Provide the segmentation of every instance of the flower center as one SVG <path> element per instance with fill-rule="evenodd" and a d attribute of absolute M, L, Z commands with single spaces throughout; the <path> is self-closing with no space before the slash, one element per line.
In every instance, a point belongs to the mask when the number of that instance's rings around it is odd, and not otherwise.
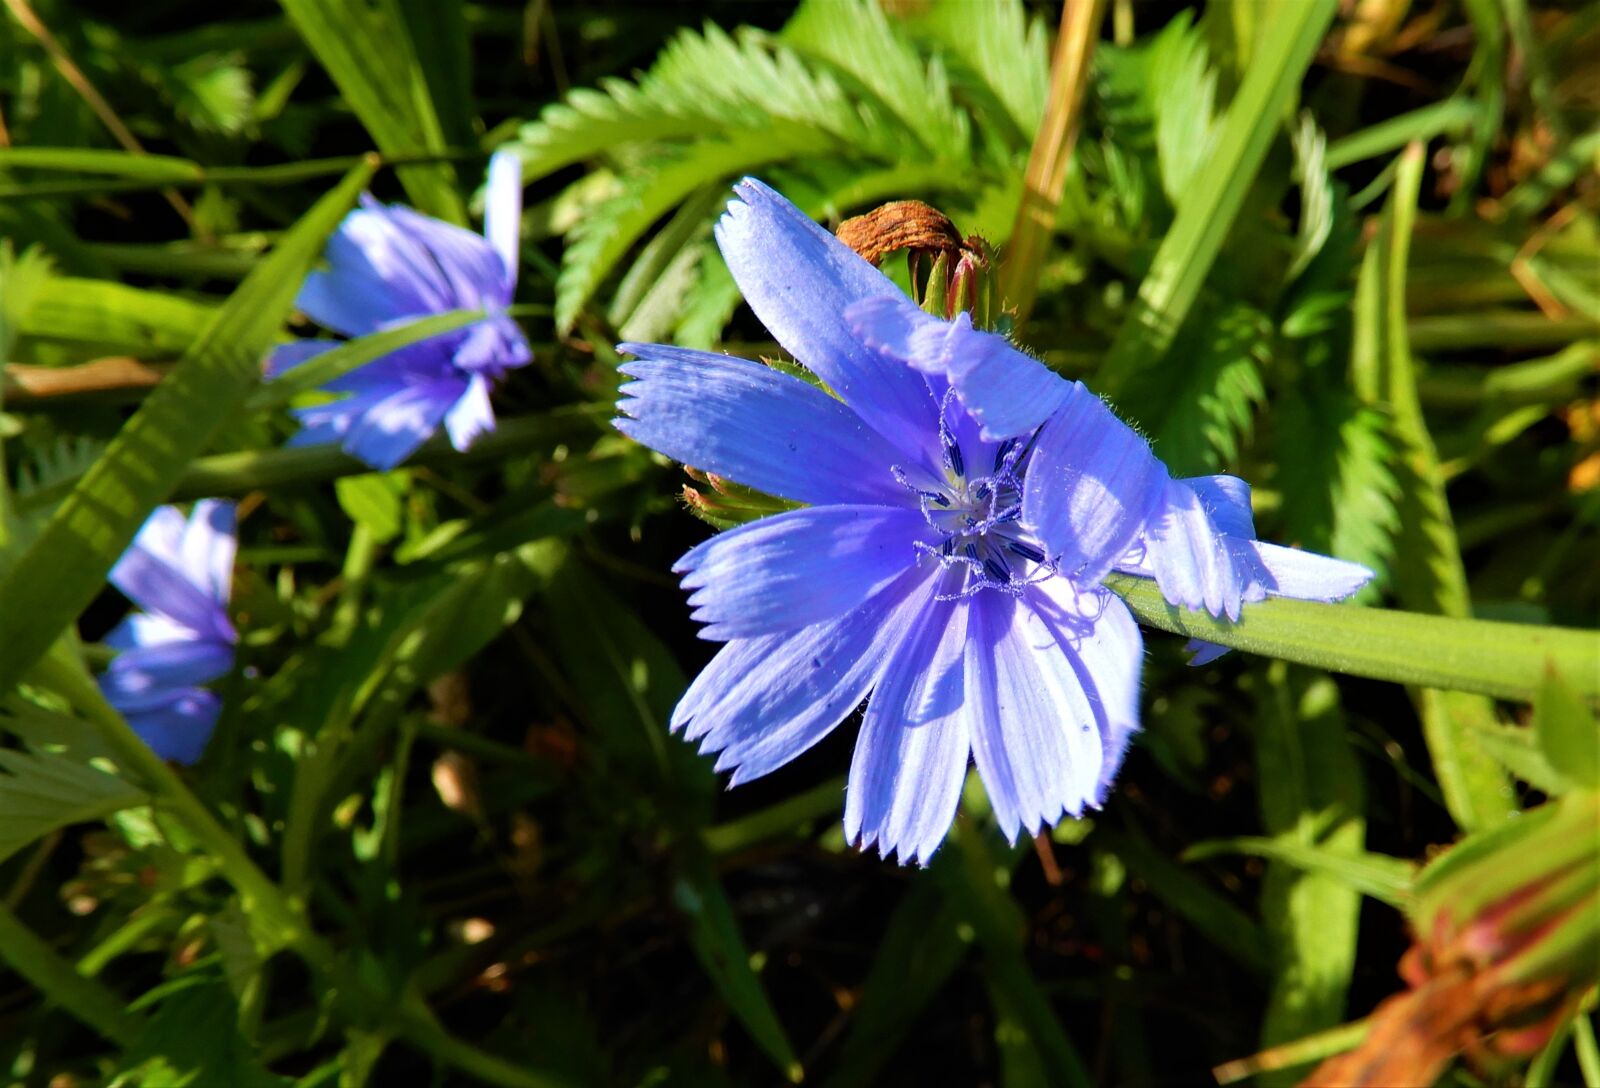
<path fill-rule="evenodd" d="M 940 537 L 939 544 L 916 543 L 917 551 L 934 558 L 945 568 L 959 568 L 963 574 L 959 590 L 940 599 L 969 597 L 987 588 L 1018 595 L 1025 588 L 1056 573 L 1045 553 L 1021 527 L 1022 490 L 1028 440 L 1011 438 L 990 449 L 986 443 L 971 458 L 945 421 L 952 398 L 946 395 L 940 426 L 944 480 L 931 488 L 914 486 L 901 472 L 896 475 L 915 495 L 926 522 Z"/>

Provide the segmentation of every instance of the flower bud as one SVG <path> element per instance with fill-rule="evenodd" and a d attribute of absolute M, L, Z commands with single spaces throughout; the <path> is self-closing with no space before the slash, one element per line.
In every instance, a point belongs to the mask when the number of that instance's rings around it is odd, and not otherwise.
<path fill-rule="evenodd" d="M 888 203 L 866 214 L 843 221 L 837 231 L 838 238 L 875 266 L 892 252 L 906 251 L 913 297 L 926 312 L 948 319 L 965 310 L 976 326 L 990 329 L 997 318 L 990 246 L 976 235 L 963 238 L 947 216 L 921 201 L 904 200 Z"/>

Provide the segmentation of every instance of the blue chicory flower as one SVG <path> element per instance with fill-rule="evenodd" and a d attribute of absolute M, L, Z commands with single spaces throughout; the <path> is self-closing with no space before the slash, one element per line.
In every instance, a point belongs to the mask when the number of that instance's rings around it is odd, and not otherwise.
<path fill-rule="evenodd" d="M 328 391 L 349 395 L 330 403 L 293 411 L 304 428 L 291 439 L 291 446 L 333 442 L 375 468 L 390 469 L 404 460 L 443 423 L 455 448 L 463 450 L 495 426 L 488 390 L 505 371 L 528 364 L 533 354 L 519 326 L 502 311 L 511 303 L 517 278 L 521 199 L 520 162 L 512 152 L 499 152 L 491 159 L 486 190 L 485 233 L 482 237 L 399 205 L 384 206 L 366 194 L 329 240 L 326 251 L 328 268 L 311 272 L 297 297 L 296 306 L 316 322 L 344 336 L 357 337 L 451 310 L 483 308 L 491 314 L 484 321 L 412 344 L 327 384 Z M 267 375 L 272 378 L 339 345 L 337 340 L 309 339 L 282 344 L 268 360 Z"/>
<path fill-rule="evenodd" d="M 160 757 L 186 764 L 198 761 L 215 727 L 222 705 L 217 695 L 200 686 L 215 680 L 232 670 L 236 634 L 227 616 L 236 544 L 234 503 L 209 499 L 196 503 L 188 520 L 173 506 L 155 509 L 110 574 L 110 582 L 143 610 L 130 615 L 105 638 L 119 653 L 99 679 L 106 698 Z"/>
<path fill-rule="evenodd" d="M 1137 726 L 1142 637 L 1125 604 L 1099 582 L 1115 568 L 1155 575 L 1165 591 L 1236 616 L 1239 602 L 1273 592 L 1338 597 L 1365 579 L 1365 569 L 1254 543 L 1243 485 L 1226 477 L 1173 482 L 1139 436 L 1078 383 L 1065 382 L 994 335 L 924 314 L 883 275 L 762 183 L 746 178 L 715 231 L 722 253 L 753 311 L 785 348 L 835 394 L 755 362 L 659 345 L 629 344 L 617 429 L 676 460 L 805 506 L 726 531 L 690 551 L 676 564 L 705 637 L 727 643 L 683 696 L 670 722 L 741 783 L 782 766 L 822 739 L 870 695 L 848 779 L 844 827 L 851 841 L 905 861 L 927 862 L 950 826 L 971 757 L 1008 839 L 1102 804 Z"/>

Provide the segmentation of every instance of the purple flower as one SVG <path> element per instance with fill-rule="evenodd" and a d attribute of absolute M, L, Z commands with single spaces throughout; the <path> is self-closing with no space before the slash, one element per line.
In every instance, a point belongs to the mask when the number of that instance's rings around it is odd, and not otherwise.
<path fill-rule="evenodd" d="M 215 694 L 199 686 L 224 676 L 232 669 L 236 634 L 226 615 L 236 548 L 234 504 L 209 499 L 196 503 L 188 520 L 172 506 L 156 508 L 110 574 L 110 581 L 144 611 L 130 614 L 105 640 L 120 652 L 99 680 L 107 700 L 124 715 L 132 728 L 160 757 L 187 764 L 198 760 L 215 727 L 222 703 Z"/>
<path fill-rule="evenodd" d="M 503 151 L 490 160 L 483 237 L 399 205 L 384 206 L 366 194 L 327 243 L 327 269 L 311 272 L 296 299 L 297 308 L 320 324 L 344 336 L 357 337 L 456 309 L 484 309 L 491 315 L 479 323 L 411 344 L 329 383 L 326 390 L 349 395 L 330 403 L 293 411 L 304 428 L 291 439 L 291 445 L 339 442 L 346 451 L 378 469 L 389 469 L 403 461 L 443 423 L 455 448 L 465 450 L 478 435 L 494 430 L 489 388 L 505 371 L 528 363 L 533 355 L 518 325 L 502 311 L 511 303 L 517 277 L 521 195 L 519 159 Z M 339 345 L 339 340 L 298 340 L 278 347 L 267 364 L 271 378 Z"/>
<path fill-rule="evenodd" d="M 1237 615 L 1237 602 L 1282 588 L 1275 553 L 1253 543 L 1230 483 L 1170 480 L 1143 440 L 1080 385 L 1063 381 L 997 336 L 926 315 L 872 267 L 769 188 L 747 178 L 715 231 L 724 256 L 752 309 L 783 346 L 833 392 L 754 362 L 657 345 L 630 344 L 617 429 L 681 462 L 806 506 L 724 532 L 690 551 L 677 564 L 705 637 L 727 643 L 685 693 L 671 722 L 741 782 L 772 771 L 822 739 L 870 694 L 848 781 L 844 827 L 850 841 L 925 864 L 952 822 L 970 757 L 986 786 L 999 826 L 1010 839 L 1102 803 L 1137 725 L 1142 638 L 1127 608 L 1100 580 L 1116 568 L 1148 573 Z M 1187 494 L 1217 502 L 1229 533 L 1226 557 L 1200 561 L 1182 549 L 1211 545 L 1181 512 Z M 1214 567 L 1247 573 L 1215 592 Z"/>

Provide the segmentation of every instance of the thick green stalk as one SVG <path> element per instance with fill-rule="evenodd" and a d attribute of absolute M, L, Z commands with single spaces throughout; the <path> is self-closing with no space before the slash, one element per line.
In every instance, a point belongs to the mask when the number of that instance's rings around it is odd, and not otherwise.
<path fill-rule="evenodd" d="M 1466 619 L 1399 611 L 1278 599 L 1246 604 L 1238 623 L 1168 605 L 1152 580 L 1120 575 L 1109 578 L 1106 584 L 1121 596 L 1142 623 L 1174 633 L 1332 671 L 1414 685 L 1474 692 L 1511 700 L 1532 701 L 1550 661 L 1586 699 L 1600 699 L 1600 677 L 1593 665 L 1600 657 L 1600 632 Z"/>

